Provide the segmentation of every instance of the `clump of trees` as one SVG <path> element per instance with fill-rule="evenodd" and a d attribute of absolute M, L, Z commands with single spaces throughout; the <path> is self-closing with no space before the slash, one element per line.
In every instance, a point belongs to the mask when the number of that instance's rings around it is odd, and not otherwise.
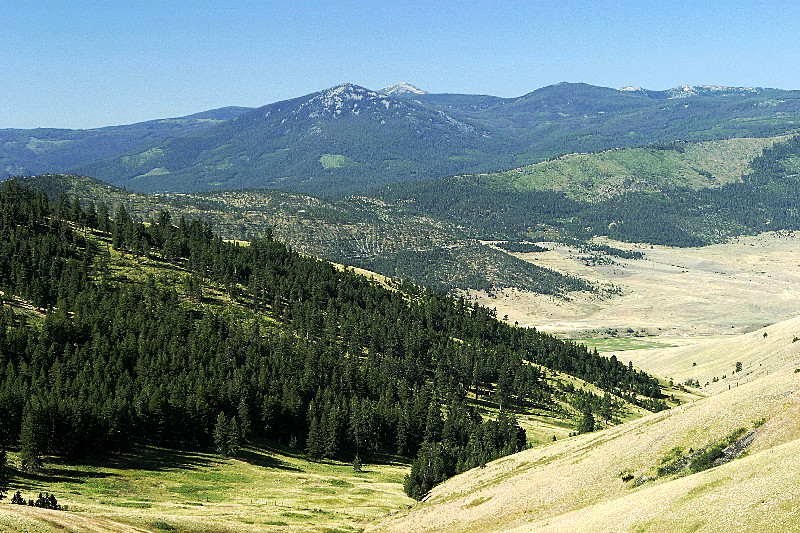
<path fill-rule="evenodd" d="M 4 449 L 0 448 L 0 501 L 4 498 L 9 486 L 10 476 L 8 471 L 7 460 L 7 455 Z"/>
<path fill-rule="evenodd" d="M 41 508 L 56 510 L 62 510 L 62 506 L 59 505 L 54 494 L 46 493 L 43 494 L 40 492 L 36 500 L 30 499 L 26 501 L 22 496 L 20 491 L 17 491 L 10 500 L 11 504 L 26 505 Z"/>

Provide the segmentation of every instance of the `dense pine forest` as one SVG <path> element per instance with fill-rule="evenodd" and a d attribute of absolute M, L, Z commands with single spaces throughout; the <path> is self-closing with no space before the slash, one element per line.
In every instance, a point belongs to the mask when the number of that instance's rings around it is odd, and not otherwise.
<path fill-rule="evenodd" d="M 112 215 L 106 205 L 82 204 L 62 194 L 55 201 L 10 179 L 0 190 L 0 289 L 3 293 L 0 335 L 0 445 L 18 447 L 25 467 L 35 469 L 46 454 L 77 458 L 126 451 L 138 443 L 197 449 L 213 447 L 232 456 L 248 441 L 278 441 L 305 451 L 311 459 L 395 454 L 416 459 L 406 484 L 407 493 L 417 498 L 446 477 L 525 447 L 527 441 L 512 412 L 534 406 L 555 410 L 553 396 L 560 393 L 547 380 L 548 371 L 565 372 L 651 410 L 663 409 L 657 380 L 620 362 L 530 329 L 514 327 L 497 320 L 494 311 L 411 284 L 371 280 L 346 269 L 299 254 L 267 235 L 247 244 L 222 241 L 204 221 L 173 220 L 167 211 L 147 223 L 134 221 L 122 206 Z M 582 409 L 600 416 L 606 402 L 590 394 L 575 395 Z M 474 407 L 478 401 L 495 406 L 498 418 L 485 420 Z M 118 265 L 144 265 L 135 276 Z"/>

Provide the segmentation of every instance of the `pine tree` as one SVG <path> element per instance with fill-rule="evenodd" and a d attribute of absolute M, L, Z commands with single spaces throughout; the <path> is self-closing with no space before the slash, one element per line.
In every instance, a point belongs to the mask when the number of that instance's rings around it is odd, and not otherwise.
<path fill-rule="evenodd" d="M 325 450 L 324 436 L 322 433 L 321 425 L 317 417 L 313 416 L 311 419 L 306 445 L 306 449 L 309 456 L 312 460 L 318 460 L 323 457 Z"/>
<path fill-rule="evenodd" d="M 587 406 L 584 411 L 581 421 L 578 427 L 578 433 L 586 433 L 594 431 L 595 427 L 595 422 L 593 414 L 590 407 Z"/>
<path fill-rule="evenodd" d="M 232 457 L 239 453 L 241 446 L 241 433 L 235 416 L 232 416 L 227 423 L 225 433 L 225 455 Z"/>
<path fill-rule="evenodd" d="M 6 493 L 8 490 L 9 479 L 10 477 L 8 472 L 7 463 L 7 455 L 5 449 L 0 449 L 0 499 L 4 498 Z"/>
<path fill-rule="evenodd" d="M 42 424 L 39 414 L 34 412 L 29 406 L 22 421 L 20 435 L 22 467 L 26 470 L 30 471 L 38 469 L 41 465 L 41 460 L 46 447 L 46 431 Z"/>
<path fill-rule="evenodd" d="M 220 411 L 217 418 L 213 434 L 214 446 L 219 453 L 225 455 L 227 448 L 227 440 L 228 420 L 224 412 Z"/>

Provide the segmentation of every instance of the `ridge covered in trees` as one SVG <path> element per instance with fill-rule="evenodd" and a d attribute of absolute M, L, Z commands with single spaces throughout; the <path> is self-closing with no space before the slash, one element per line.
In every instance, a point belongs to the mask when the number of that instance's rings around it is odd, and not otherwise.
<path fill-rule="evenodd" d="M 546 380 L 547 369 L 569 373 L 650 410 L 665 408 L 656 379 L 580 345 L 497 321 L 494 311 L 411 284 L 369 280 L 349 270 L 296 253 L 267 235 L 246 245 L 222 241 L 204 221 L 174 221 L 163 211 L 149 224 L 134 221 L 122 206 L 112 218 L 106 205 L 82 204 L 61 194 L 56 202 L 10 179 L 0 189 L 0 288 L 4 297 L 0 321 L 0 444 L 19 445 L 24 467 L 36 468 L 45 454 L 78 458 L 130 449 L 134 444 L 155 444 L 186 448 L 216 447 L 221 453 L 234 454 L 247 441 L 266 439 L 304 448 L 312 458 L 388 453 L 417 458 L 406 486 L 408 493 L 418 498 L 440 479 L 525 447 L 525 434 L 509 410 L 533 406 L 553 409 L 555 389 Z M 497 420 L 483 420 L 470 398 L 488 402 L 500 410 Z M 115 260 L 132 265 L 159 265 L 137 276 L 116 267 Z"/>
<path fill-rule="evenodd" d="M 767 231 L 800 229 L 800 137 L 795 136 L 766 148 L 750 162 L 749 168 L 739 180 L 718 186 L 697 189 L 685 186 L 664 186 L 655 191 L 635 190 L 595 202 L 587 202 L 568 198 L 564 193 L 547 190 L 521 190 L 512 184 L 503 183 L 492 176 L 455 176 L 419 183 L 408 183 L 386 188 L 379 192 L 380 197 L 430 215 L 455 222 L 472 229 L 474 234 L 486 239 L 534 240 L 544 238 L 587 240 L 600 235 L 623 241 L 685 247 L 712 244 L 733 236 Z M 680 144 L 662 146 L 661 150 L 680 149 Z"/>

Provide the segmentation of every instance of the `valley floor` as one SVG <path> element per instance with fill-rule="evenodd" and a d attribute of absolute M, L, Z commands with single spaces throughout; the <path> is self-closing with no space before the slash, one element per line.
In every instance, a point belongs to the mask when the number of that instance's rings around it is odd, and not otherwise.
<path fill-rule="evenodd" d="M 543 243 L 550 251 L 514 255 L 535 264 L 582 277 L 604 287 L 619 287 L 621 295 L 601 297 L 591 294 L 572 294 L 567 300 L 510 289 L 498 290 L 491 294 L 473 291 L 469 295 L 488 307 L 496 307 L 500 318 L 507 314 L 509 321 L 569 337 L 598 337 L 612 333 L 616 336 L 655 335 L 647 338 L 667 345 L 692 342 L 691 338 L 745 333 L 799 315 L 800 309 L 800 233 L 771 233 L 741 237 L 722 244 L 696 248 L 678 248 L 610 242 L 611 246 L 639 251 L 645 255 L 640 261 L 607 256 L 610 264 L 592 264 L 588 255 L 574 248 L 554 243 Z"/>

